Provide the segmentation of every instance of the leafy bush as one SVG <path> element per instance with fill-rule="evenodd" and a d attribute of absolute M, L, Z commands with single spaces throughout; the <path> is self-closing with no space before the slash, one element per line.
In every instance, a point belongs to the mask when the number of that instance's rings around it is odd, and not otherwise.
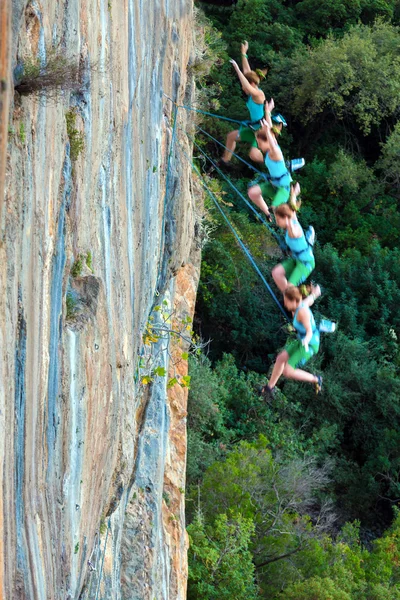
<path fill-rule="evenodd" d="M 77 113 L 76 109 L 70 109 L 65 116 L 66 120 L 67 134 L 69 138 L 70 146 L 70 156 L 72 161 L 76 161 L 80 154 L 84 149 L 85 145 L 85 141 L 84 134 L 78 130 L 75 126 L 76 122 Z"/>
<path fill-rule="evenodd" d="M 63 91 L 80 91 L 83 85 L 82 78 L 82 73 L 78 58 L 65 56 L 63 51 L 50 48 L 46 50 L 45 59 L 38 57 L 26 56 L 22 59 L 18 75 L 17 81 L 15 85 L 15 90 L 22 95 L 40 95 L 45 94 L 52 97 L 56 96 Z"/>

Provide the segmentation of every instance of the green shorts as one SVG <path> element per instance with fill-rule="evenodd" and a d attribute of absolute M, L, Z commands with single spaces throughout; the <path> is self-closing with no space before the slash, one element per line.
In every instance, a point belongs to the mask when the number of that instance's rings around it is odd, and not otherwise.
<path fill-rule="evenodd" d="M 306 351 L 300 340 L 296 339 L 287 343 L 284 349 L 289 355 L 288 364 L 295 369 L 304 365 L 308 362 L 308 360 L 318 352 L 319 348 L 319 343 L 317 346 L 309 347 L 308 351 Z"/>
<path fill-rule="evenodd" d="M 287 203 L 289 201 L 290 193 L 290 187 L 277 187 L 273 186 L 270 182 L 266 182 L 260 184 L 261 191 L 263 196 L 265 196 L 271 200 L 274 207 Z"/>
<path fill-rule="evenodd" d="M 303 263 L 293 258 L 288 258 L 281 263 L 284 269 L 286 278 L 291 285 L 297 286 L 305 281 L 314 269 L 315 267 L 315 259 L 307 263 Z"/>
<path fill-rule="evenodd" d="M 239 131 L 239 137 L 240 141 L 246 142 L 250 144 L 252 148 L 253 147 L 258 147 L 257 140 L 255 135 L 255 131 L 249 127 L 240 126 Z"/>

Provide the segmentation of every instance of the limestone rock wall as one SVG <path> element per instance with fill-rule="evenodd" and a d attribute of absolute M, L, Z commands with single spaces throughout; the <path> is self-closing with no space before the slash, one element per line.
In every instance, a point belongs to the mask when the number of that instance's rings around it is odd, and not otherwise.
<path fill-rule="evenodd" d="M 184 133 L 187 115 L 182 111 L 177 112 L 176 143 L 172 146 L 173 109 L 163 92 L 179 101 L 190 100 L 192 82 L 186 74 L 192 50 L 192 6 L 190 0 L 61 0 L 13 0 L 10 59 L 13 69 L 31 56 L 44 61 L 53 48 L 81 66 L 84 82 L 78 91 L 49 95 L 15 97 L 11 103 L 8 126 L 9 137 L 3 209 L 0 213 L 0 481 L 0 597 L 18 600 L 185 599 L 187 538 L 184 526 L 185 423 L 187 391 L 178 385 L 167 390 L 168 377 L 157 376 L 147 387 L 141 384 L 142 335 L 153 306 L 162 302 L 181 319 L 193 313 L 199 270 L 199 254 L 194 237 L 195 208 L 191 193 L 190 169 L 181 148 L 190 153 Z M 170 360 L 183 349 L 163 346 L 161 340 L 153 346 L 158 365 L 185 374 L 186 362 Z M 84 141 L 84 151 L 74 157 L 74 140 L 67 134 L 66 115 L 73 109 L 76 130 Z"/>

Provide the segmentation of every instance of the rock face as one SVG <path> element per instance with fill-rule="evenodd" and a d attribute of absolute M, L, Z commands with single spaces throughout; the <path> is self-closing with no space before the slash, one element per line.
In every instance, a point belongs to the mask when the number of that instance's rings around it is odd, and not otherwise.
<path fill-rule="evenodd" d="M 0 246 L 0 454 L 0 597 L 17 600 L 182 599 L 186 598 L 187 546 L 184 518 L 187 390 L 178 384 L 167 389 L 169 379 L 186 375 L 187 361 L 181 358 L 186 345 L 161 336 L 146 346 L 142 342 L 154 305 L 162 305 L 153 322 L 172 312 L 172 330 L 193 313 L 199 273 L 199 254 L 194 237 L 196 212 L 191 192 L 190 167 L 183 153 L 190 153 L 184 132 L 187 114 L 180 109 L 176 116 L 164 93 L 180 102 L 190 101 L 192 83 L 186 73 L 192 49 L 193 15 L 191 1 L 85 0 L 13 0 L 10 60 L 15 73 L 32 58 L 44 66 L 50 55 L 67 57 L 67 62 L 79 66 L 80 87 L 13 98 L 10 108 L 8 151 Z M 143 373 L 151 374 L 149 385 L 143 385 Z"/>
<path fill-rule="evenodd" d="M 0 218 L 1 218 L 4 194 L 4 182 L 6 155 L 7 136 L 8 124 L 8 116 L 10 92 L 10 37 L 11 9 L 9 0 L 3 0 L 0 4 Z"/>

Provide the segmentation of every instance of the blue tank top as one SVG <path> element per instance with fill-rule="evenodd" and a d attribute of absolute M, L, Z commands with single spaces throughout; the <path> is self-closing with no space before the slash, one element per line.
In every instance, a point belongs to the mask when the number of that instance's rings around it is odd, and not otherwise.
<path fill-rule="evenodd" d="M 259 121 L 264 118 L 264 104 L 259 104 L 254 101 L 251 95 L 249 95 L 246 104 L 250 114 L 250 118 L 252 122 L 256 122 Z M 254 130 L 260 128 L 260 124 L 258 127 L 253 126 Z"/>
<path fill-rule="evenodd" d="M 312 312 L 309 307 L 305 307 L 303 302 L 299 306 L 295 312 L 293 320 L 293 325 L 298 335 L 298 339 L 303 340 L 306 335 L 306 330 L 303 324 L 297 320 L 297 315 L 299 310 L 304 307 L 306 308 L 309 313 L 310 319 L 311 327 L 313 334 L 311 339 L 308 345 L 314 350 L 312 351 L 317 352 L 319 348 L 320 338 L 320 333 L 316 325 L 314 317 Z"/>
<path fill-rule="evenodd" d="M 279 188 L 284 187 L 289 187 L 292 180 L 288 171 L 285 164 L 284 160 L 278 161 L 273 160 L 269 158 L 268 151 L 265 156 L 265 164 L 268 170 L 271 177 L 270 181 L 272 185 Z"/>
<path fill-rule="evenodd" d="M 297 238 L 290 238 L 288 230 L 286 230 L 285 241 L 293 257 L 297 260 L 305 264 L 315 261 L 312 248 L 308 243 L 305 237 L 304 231 L 296 218 L 292 218 L 292 224 L 296 224 L 299 225 L 302 233 L 301 237 Z"/>

